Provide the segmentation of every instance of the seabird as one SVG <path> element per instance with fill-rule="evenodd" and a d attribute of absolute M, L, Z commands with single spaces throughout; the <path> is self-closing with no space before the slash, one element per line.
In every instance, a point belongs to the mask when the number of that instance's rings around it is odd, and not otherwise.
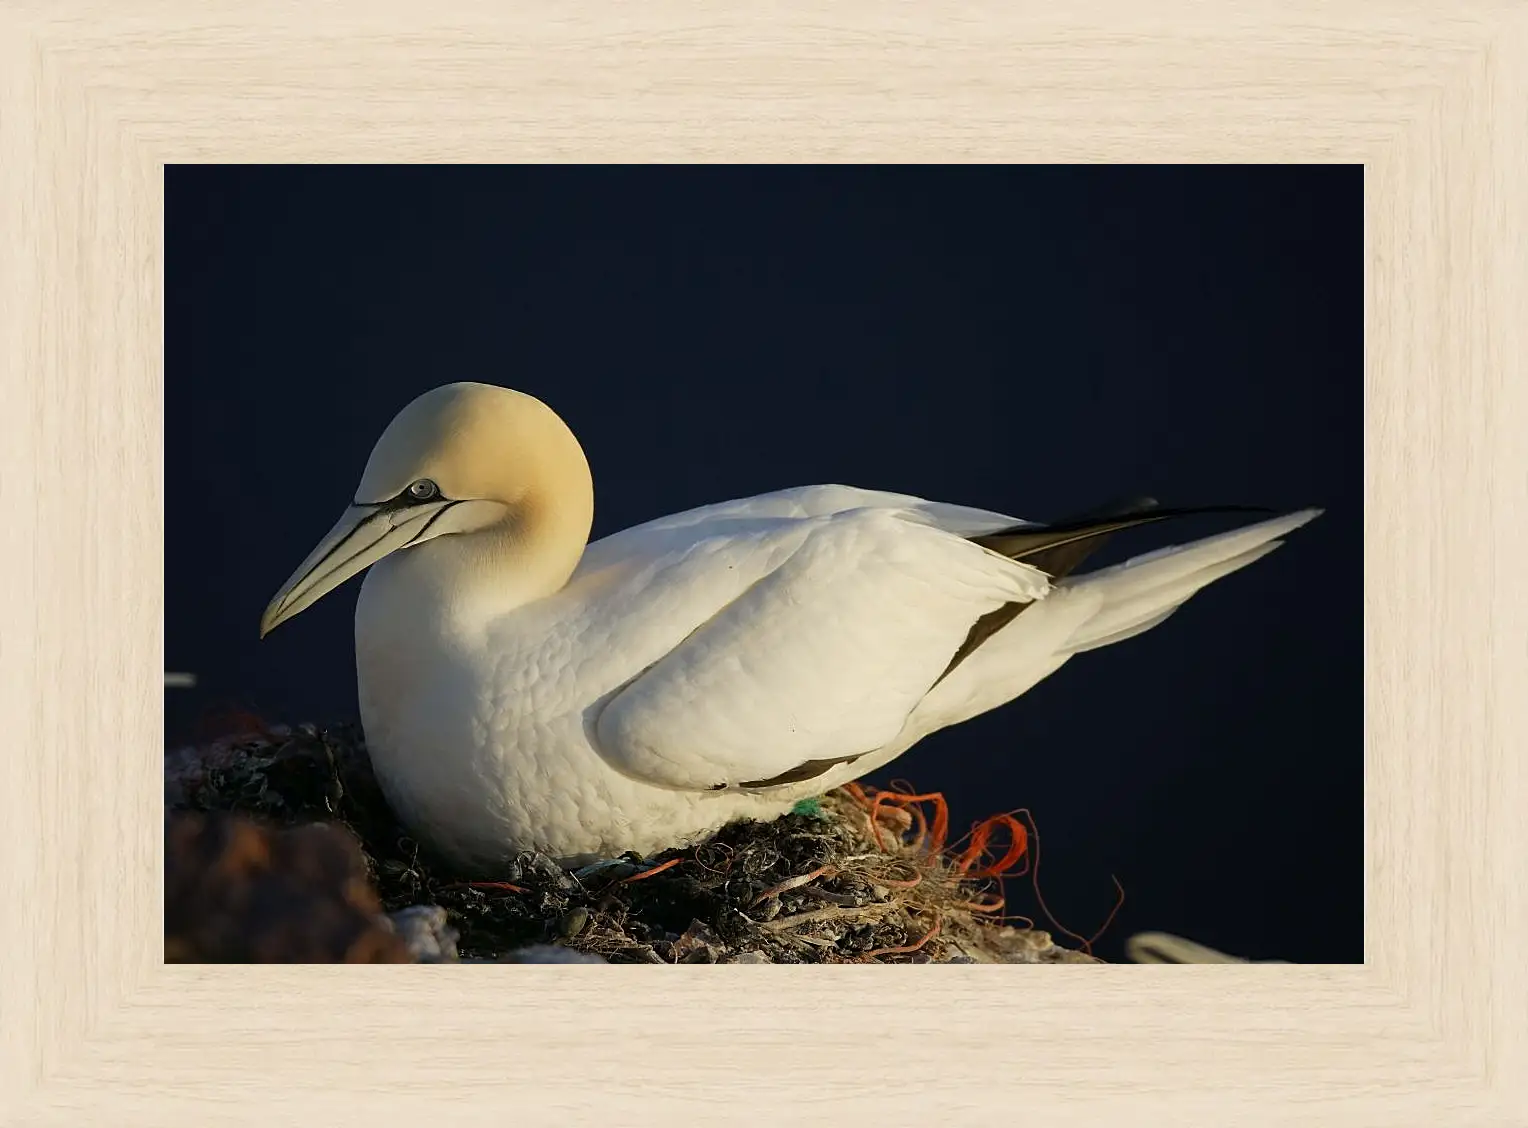
<path fill-rule="evenodd" d="M 351 505 L 264 610 L 261 636 L 367 568 L 356 611 L 355 640 L 361 716 L 375 770 L 386 796 L 411 832 L 465 869 L 487 874 L 522 851 L 537 850 L 574 864 L 633 850 L 643 855 L 690 842 L 740 817 L 766 819 L 885 765 L 923 737 L 1016 698 L 1078 653 L 1123 640 L 1159 624 L 1200 588 L 1264 556 L 1321 510 L 1305 509 L 1082 574 L 1072 571 L 1111 532 L 1196 511 L 1164 509 L 1148 498 L 1046 526 L 985 510 L 839 485 L 803 486 L 688 510 L 587 543 L 593 512 L 592 476 L 578 439 L 551 409 L 530 394 L 464 381 L 425 392 L 401 411 L 376 442 Z"/>

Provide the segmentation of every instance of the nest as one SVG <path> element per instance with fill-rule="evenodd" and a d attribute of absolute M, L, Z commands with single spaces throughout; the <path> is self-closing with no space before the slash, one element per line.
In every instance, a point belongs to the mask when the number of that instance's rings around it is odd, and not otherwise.
<path fill-rule="evenodd" d="M 569 872 L 544 854 L 522 853 L 493 882 L 465 880 L 412 839 L 392 814 L 375 779 L 358 726 L 271 726 L 166 755 L 166 802 L 171 810 L 242 816 L 272 835 L 319 821 L 337 825 L 351 834 L 369 893 L 346 887 L 349 907 L 375 905 L 397 920 L 444 912 L 462 959 L 503 960 L 544 944 L 617 962 L 685 963 L 1095 962 L 1086 952 L 1057 945 L 1048 932 L 1003 917 L 1002 878 L 1027 858 L 1025 827 L 1009 815 L 986 821 L 955 849 L 946 845 L 948 821 L 941 797 L 848 786 L 770 822 L 737 821 L 698 844 L 642 858 L 632 854 Z M 1006 849 L 995 860 L 987 846 L 1006 831 Z M 182 929 L 196 927 L 181 906 Z M 167 826 L 173 855 L 175 814 Z"/>

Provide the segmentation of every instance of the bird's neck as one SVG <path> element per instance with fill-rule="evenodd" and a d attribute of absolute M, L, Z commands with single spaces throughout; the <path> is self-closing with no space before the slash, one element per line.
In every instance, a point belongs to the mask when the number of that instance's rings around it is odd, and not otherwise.
<path fill-rule="evenodd" d="M 565 482 L 555 495 L 529 493 L 501 525 L 459 538 L 463 543 L 458 547 L 457 582 L 472 602 L 503 612 L 550 596 L 561 590 L 575 571 L 585 549 L 592 524 L 593 508 L 592 488 L 586 479 L 581 489 L 569 489 Z"/>

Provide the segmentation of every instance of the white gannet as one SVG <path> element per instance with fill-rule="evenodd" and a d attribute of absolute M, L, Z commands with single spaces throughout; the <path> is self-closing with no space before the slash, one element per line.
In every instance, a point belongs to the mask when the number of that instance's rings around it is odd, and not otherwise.
<path fill-rule="evenodd" d="M 1128 638 L 1158 624 L 1203 586 L 1260 558 L 1321 511 L 1310 508 L 1079 575 L 1071 571 L 1108 532 L 1176 515 L 1149 502 L 1047 527 L 984 510 L 839 485 L 805 486 L 688 510 L 587 543 L 593 512 L 592 478 L 580 444 L 558 415 L 532 395 L 466 381 L 429 390 L 400 411 L 373 448 L 351 506 L 265 609 L 261 636 L 369 566 L 356 607 L 355 637 L 361 718 L 378 780 L 402 821 L 422 840 L 462 867 L 486 874 L 521 851 L 536 849 L 573 864 L 630 850 L 645 854 L 692 841 L 741 816 L 766 819 L 888 763 L 924 736 L 1015 699 L 1077 653 Z"/>

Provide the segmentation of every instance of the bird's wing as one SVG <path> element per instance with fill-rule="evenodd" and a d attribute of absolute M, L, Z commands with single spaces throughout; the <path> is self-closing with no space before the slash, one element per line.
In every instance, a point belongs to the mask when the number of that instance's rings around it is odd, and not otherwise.
<path fill-rule="evenodd" d="M 592 571 L 632 555 L 682 548 L 700 538 L 726 532 L 743 532 L 773 522 L 832 516 L 859 509 L 895 510 L 909 519 L 919 520 L 964 537 L 992 533 L 1025 523 L 1006 514 L 906 495 L 835 484 L 822 484 L 794 487 L 738 499 L 705 505 L 651 520 L 607 536 L 589 544 L 579 568 Z"/>
<path fill-rule="evenodd" d="M 934 525 L 919 510 L 870 507 L 720 532 L 697 541 L 644 578 L 640 604 L 626 609 L 632 641 L 665 631 L 671 638 L 643 669 L 607 699 L 592 723 L 596 745 L 613 768 L 654 785 L 693 790 L 773 786 L 808 778 L 834 764 L 874 751 L 894 739 L 913 709 L 938 679 L 978 618 L 1008 603 L 1033 601 L 1049 591 L 1046 576 Z"/>

